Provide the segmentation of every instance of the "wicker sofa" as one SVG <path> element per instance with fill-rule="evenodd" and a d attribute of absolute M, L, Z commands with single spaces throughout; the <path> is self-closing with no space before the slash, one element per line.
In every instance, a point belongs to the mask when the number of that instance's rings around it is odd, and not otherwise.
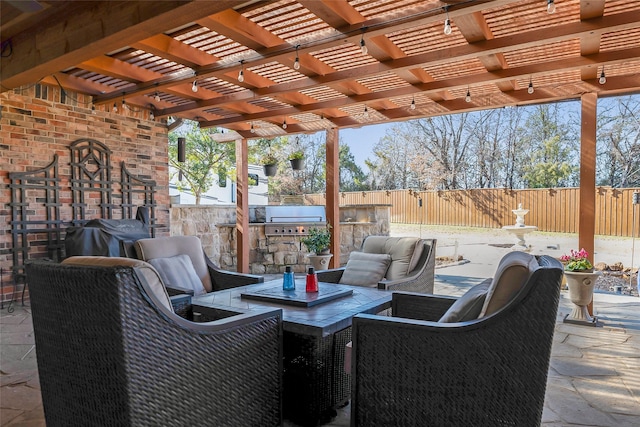
<path fill-rule="evenodd" d="M 162 283 L 151 283 L 157 275 L 148 263 L 127 258 L 89 257 L 70 257 L 62 263 L 31 262 L 25 266 L 31 296 L 33 323 L 41 390 L 47 426 L 96 425 L 143 426 L 159 425 L 276 426 L 282 424 L 282 310 L 234 310 L 213 308 L 199 315 L 206 323 L 193 323 L 174 314 Z"/>
<path fill-rule="evenodd" d="M 390 263 L 387 270 L 383 274 L 381 280 L 375 280 L 367 285 L 376 286 L 380 289 L 407 291 L 425 293 L 433 293 L 434 285 L 436 239 L 423 239 L 408 237 L 368 236 L 363 242 L 361 250 L 350 255 L 350 259 L 346 266 L 336 269 L 323 270 L 318 272 L 318 279 L 323 282 L 334 283 L 355 284 L 345 280 L 345 274 L 353 262 L 354 255 L 369 254 L 377 258 L 381 255 L 388 255 Z M 364 275 L 371 270 L 369 262 L 359 262 L 360 270 L 354 274 Z"/>
<path fill-rule="evenodd" d="M 460 299 L 412 293 L 394 292 L 392 303 L 393 317 L 360 314 L 353 317 L 352 330 L 353 347 L 351 352 L 352 396 L 351 425 L 364 426 L 398 425 L 409 426 L 539 426 L 543 408 L 552 341 L 556 320 L 562 274 L 562 265 L 550 256 L 534 257 L 529 255 L 532 259 L 520 286 L 497 292 L 500 283 L 516 283 L 515 274 L 503 273 L 507 280 L 494 279 L 476 286 Z M 486 285 L 485 294 L 468 295 Z M 457 318 L 448 318 L 457 309 Z"/>

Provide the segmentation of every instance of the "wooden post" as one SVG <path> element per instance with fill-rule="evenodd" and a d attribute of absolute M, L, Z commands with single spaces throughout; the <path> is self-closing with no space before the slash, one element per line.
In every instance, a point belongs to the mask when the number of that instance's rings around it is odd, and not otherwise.
<path fill-rule="evenodd" d="M 333 255 L 329 265 L 330 268 L 336 268 L 340 267 L 340 234 L 339 211 L 339 132 L 337 128 L 331 128 L 326 131 L 326 211 L 327 221 L 332 225 L 330 250 Z"/>
<path fill-rule="evenodd" d="M 579 214 L 579 240 L 578 249 L 584 248 L 589 254 L 590 260 L 594 261 L 595 212 L 596 156 L 596 132 L 597 110 L 597 94 L 593 93 L 582 94 L 581 101 L 581 131 L 580 154 L 580 191 Z M 589 314 L 593 316 L 593 300 L 588 307 Z"/>
<path fill-rule="evenodd" d="M 243 273 L 249 273 L 249 208 L 248 199 L 249 195 L 248 190 L 248 142 L 245 138 L 236 141 L 236 162 L 237 180 L 236 199 L 236 233 L 237 271 Z"/>

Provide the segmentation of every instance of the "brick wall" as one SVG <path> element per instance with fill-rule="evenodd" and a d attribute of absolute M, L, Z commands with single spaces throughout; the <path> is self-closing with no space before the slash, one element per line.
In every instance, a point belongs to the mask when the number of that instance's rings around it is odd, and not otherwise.
<path fill-rule="evenodd" d="M 122 218 L 121 165 L 123 160 L 128 171 L 136 178 L 155 181 L 155 200 L 156 236 L 169 234 L 169 204 L 167 148 L 168 132 L 165 122 L 149 120 L 148 111 L 135 106 L 125 111 L 118 102 L 119 112 L 111 111 L 112 106 L 101 106 L 92 111 L 90 97 L 68 92 L 62 93 L 59 88 L 41 85 L 0 93 L 0 267 L 2 271 L 2 300 L 10 299 L 13 288 L 11 269 L 13 264 L 12 222 L 11 195 L 9 174 L 13 172 L 29 172 L 48 166 L 58 155 L 59 198 L 58 202 L 62 228 L 68 226 L 72 218 L 72 195 L 69 183 L 71 169 L 70 144 L 81 139 L 91 139 L 103 144 L 111 151 L 110 157 L 113 203 L 112 219 Z M 41 220 L 46 218 L 43 197 L 38 191 L 28 190 L 24 203 L 28 204 L 29 220 Z M 44 234 L 32 233 L 29 237 L 29 259 L 48 256 Z M 93 196 L 87 199 L 87 219 L 100 218 L 99 198 Z M 137 204 L 142 196 L 134 194 L 133 204 Z M 21 292 L 21 285 L 16 291 Z"/>

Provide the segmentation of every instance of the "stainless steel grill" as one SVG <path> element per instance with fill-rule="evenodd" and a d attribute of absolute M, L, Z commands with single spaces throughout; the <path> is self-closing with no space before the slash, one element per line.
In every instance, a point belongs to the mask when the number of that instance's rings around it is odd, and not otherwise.
<path fill-rule="evenodd" d="M 283 205 L 279 206 L 267 206 L 265 209 L 265 234 L 268 236 L 303 236 L 308 235 L 309 229 L 326 226 L 326 215 L 324 206 L 296 206 Z"/>

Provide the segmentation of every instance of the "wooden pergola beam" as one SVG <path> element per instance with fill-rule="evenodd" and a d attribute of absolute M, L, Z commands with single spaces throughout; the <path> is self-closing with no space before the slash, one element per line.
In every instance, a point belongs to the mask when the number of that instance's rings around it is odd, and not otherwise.
<path fill-rule="evenodd" d="M 597 101 L 598 97 L 596 93 L 586 93 L 581 98 L 581 131 L 580 154 L 580 190 L 578 236 L 579 241 L 578 244 L 579 249 L 584 248 L 589 254 L 590 261 L 594 262 L 594 250 L 596 195 L 595 189 L 596 181 L 596 153 L 597 105 Z M 593 300 L 588 308 L 591 315 L 593 315 Z"/>
<path fill-rule="evenodd" d="M 249 262 L 250 246 L 249 235 L 250 237 L 249 222 L 249 201 L 248 178 L 248 142 L 245 138 L 236 141 L 236 181 L 237 185 L 236 192 L 236 243 L 237 265 L 237 271 L 243 273 L 249 273 L 250 269 Z"/>
<path fill-rule="evenodd" d="M 339 203 L 339 132 L 338 128 L 333 127 L 326 130 L 326 211 L 327 221 L 331 226 L 331 237 L 330 250 L 333 256 L 329 264 L 329 268 L 336 268 L 340 267 L 340 226 Z"/>

